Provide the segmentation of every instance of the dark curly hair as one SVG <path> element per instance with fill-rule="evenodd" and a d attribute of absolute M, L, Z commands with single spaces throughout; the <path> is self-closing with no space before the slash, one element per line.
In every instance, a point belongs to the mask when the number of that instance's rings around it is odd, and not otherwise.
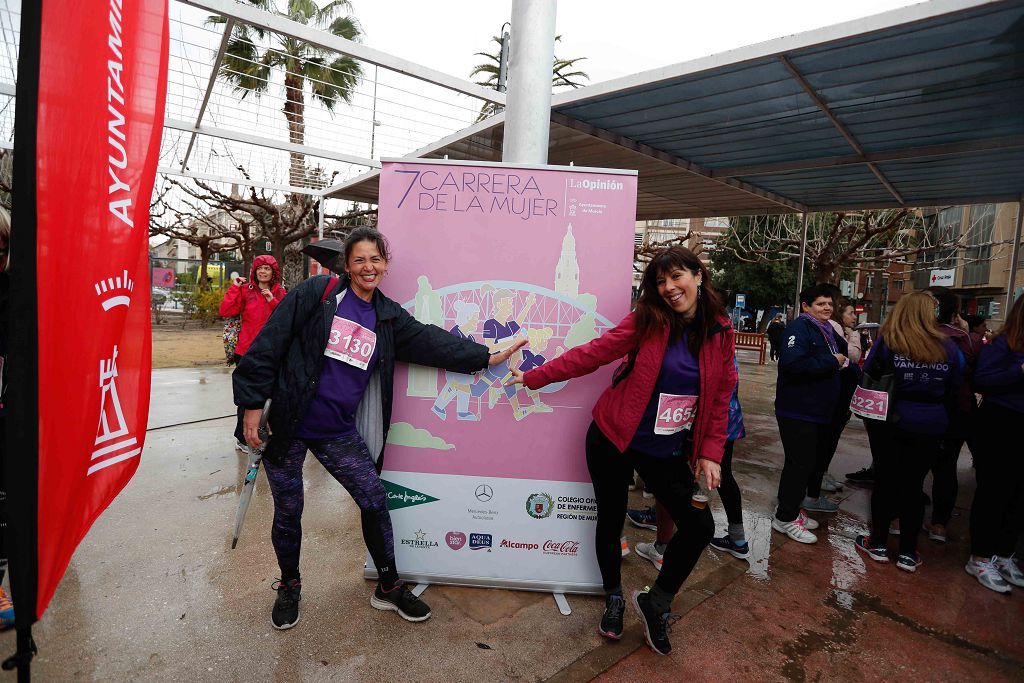
<path fill-rule="evenodd" d="M 658 252 L 646 267 L 640 285 L 635 313 L 636 321 L 636 339 L 638 343 L 669 328 L 671 342 L 680 339 L 687 324 L 682 315 L 671 309 L 658 292 L 657 280 L 659 276 L 666 276 L 677 268 L 689 271 L 694 277 L 701 276 L 702 282 L 689 337 L 690 352 L 696 353 L 700 347 L 710 336 L 724 312 L 720 298 L 712 286 L 710 273 L 698 256 L 691 250 L 681 246 L 673 246 Z"/>

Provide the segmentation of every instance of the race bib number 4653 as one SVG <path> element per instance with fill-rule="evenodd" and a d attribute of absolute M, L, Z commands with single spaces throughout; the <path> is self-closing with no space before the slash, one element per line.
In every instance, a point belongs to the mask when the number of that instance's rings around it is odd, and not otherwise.
<path fill-rule="evenodd" d="M 333 322 L 327 346 L 325 350 L 325 355 L 361 369 L 366 370 L 376 347 L 376 333 L 357 323 L 339 316 L 335 316 Z"/>
<path fill-rule="evenodd" d="M 697 396 L 689 395 L 677 395 L 660 393 L 654 432 L 659 435 L 670 435 L 692 428 L 697 406 Z"/>

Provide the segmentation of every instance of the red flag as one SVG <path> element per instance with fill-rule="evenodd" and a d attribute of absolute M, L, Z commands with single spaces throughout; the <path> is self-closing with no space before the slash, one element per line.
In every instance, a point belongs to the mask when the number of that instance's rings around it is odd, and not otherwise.
<path fill-rule="evenodd" d="M 150 393 L 150 287 L 148 269 L 148 215 L 163 122 L 169 38 L 167 0 L 44 0 L 41 20 L 36 147 L 36 187 L 38 290 L 38 571 L 36 615 L 42 615 L 76 547 L 95 520 L 136 472 L 144 443 Z"/>

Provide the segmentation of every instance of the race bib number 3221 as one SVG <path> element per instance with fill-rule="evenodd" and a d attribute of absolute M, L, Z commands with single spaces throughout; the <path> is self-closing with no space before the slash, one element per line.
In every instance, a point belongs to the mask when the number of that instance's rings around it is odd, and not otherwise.
<path fill-rule="evenodd" d="M 366 370 L 375 350 L 376 342 L 376 333 L 355 322 L 335 315 L 327 346 L 325 350 L 325 355 L 358 368 Z"/>
<path fill-rule="evenodd" d="M 659 398 L 654 432 L 658 435 L 671 435 L 692 427 L 696 411 L 698 397 L 691 395 L 679 395 L 660 393 Z"/>

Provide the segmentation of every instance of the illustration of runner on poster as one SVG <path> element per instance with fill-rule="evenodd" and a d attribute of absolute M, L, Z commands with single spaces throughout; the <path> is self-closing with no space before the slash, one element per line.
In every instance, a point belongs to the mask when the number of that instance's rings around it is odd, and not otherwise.
<path fill-rule="evenodd" d="M 501 350 L 523 337 L 530 343 L 508 362 L 524 370 L 536 367 L 572 348 L 592 340 L 624 317 L 630 309 L 636 197 L 636 172 L 570 167 L 528 167 L 427 160 L 412 162 L 384 162 L 380 177 L 379 226 L 394 247 L 384 290 L 419 320 Z M 613 368 L 608 367 L 586 377 L 532 391 L 521 386 L 504 386 L 510 369 L 504 364 L 470 376 L 418 366 L 401 366 L 396 370 L 394 408 L 382 478 L 389 493 L 398 568 L 410 580 L 579 592 L 600 592 L 601 582 L 593 547 L 596 508 L 582 448 L 596 398 L 609 385 Z"/>

